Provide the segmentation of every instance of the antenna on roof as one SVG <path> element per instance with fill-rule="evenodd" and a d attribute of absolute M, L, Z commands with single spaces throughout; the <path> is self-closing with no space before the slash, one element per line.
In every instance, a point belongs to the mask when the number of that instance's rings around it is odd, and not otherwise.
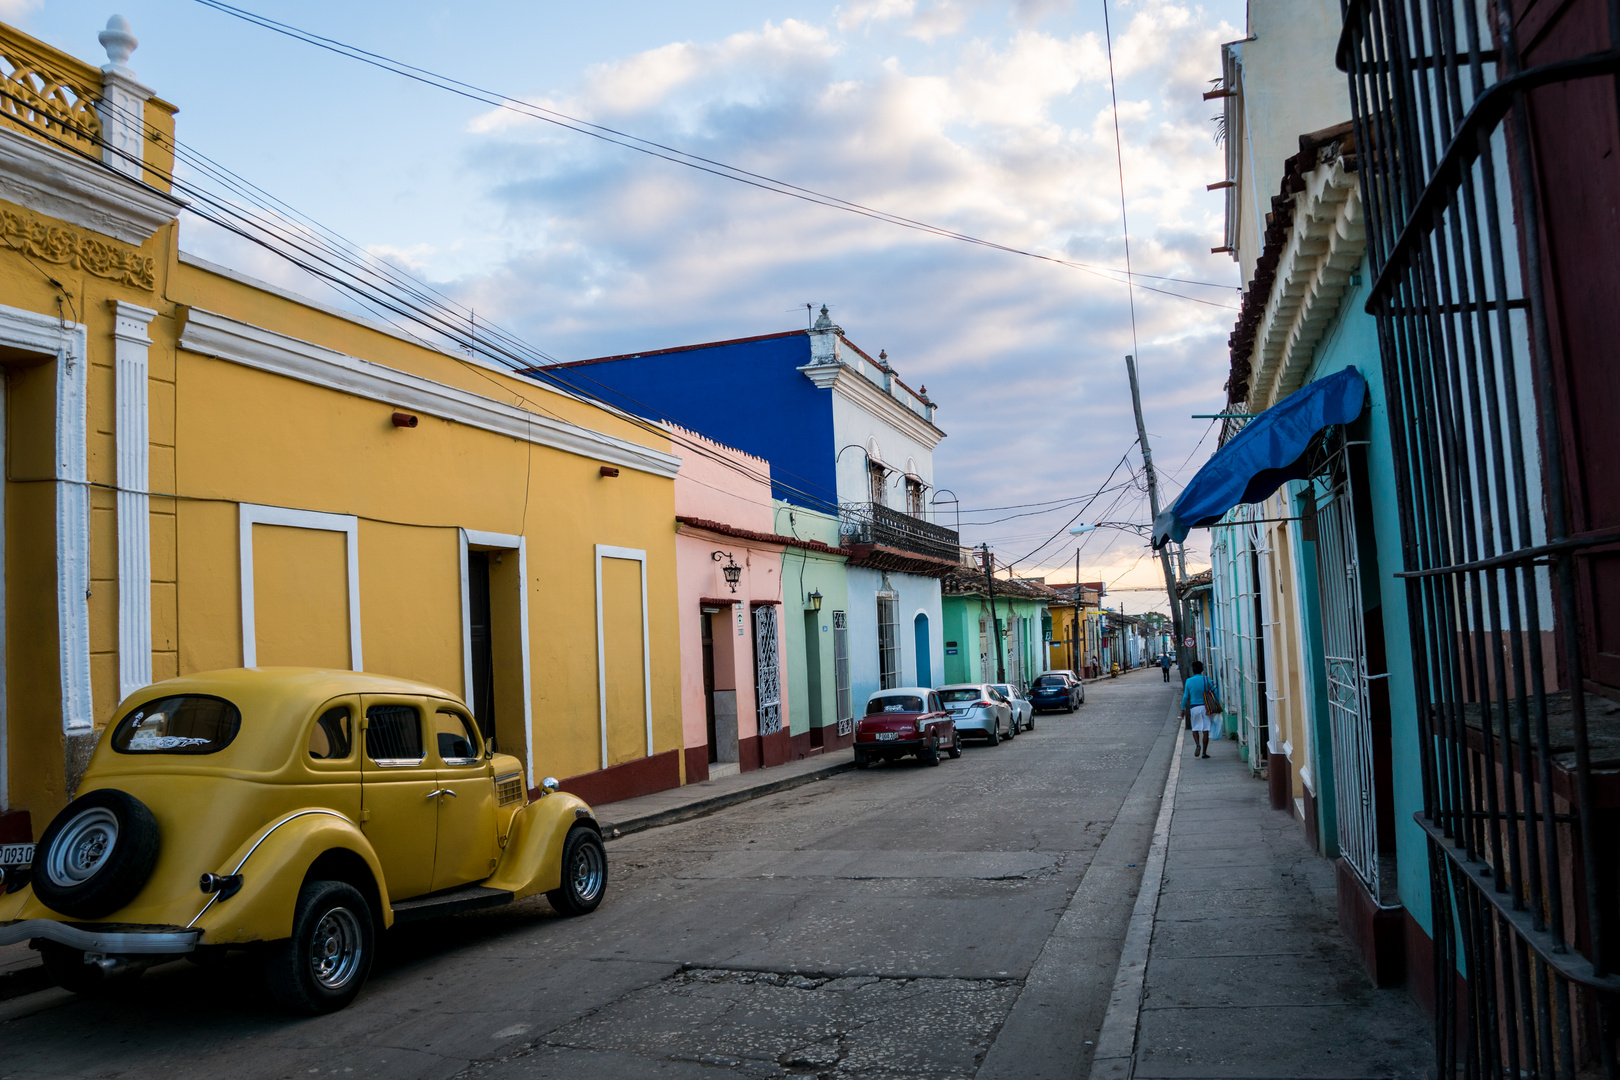
<path fill-rule="evenodd" d="M 805 305 L 807 313 L 807 329 L 813 328 L 813 303 L 807 302 Z"/>

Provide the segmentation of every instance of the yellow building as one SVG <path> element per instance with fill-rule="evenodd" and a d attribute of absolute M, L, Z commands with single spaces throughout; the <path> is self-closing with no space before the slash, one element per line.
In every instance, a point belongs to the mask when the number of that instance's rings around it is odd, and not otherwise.
<path fill-rule="evenodd" d="M 186 255 L 167 178 L 173 158 L 174 112 L 129 72 L 127 23 L 102 35 L 112 62 L 99 70 L 0 24 L 0 333 L 5 459 L 3 602 L 0 608 L 0 839 L 41 829 L 72 794 L 95 735 L 128 692 L 152 680 L 234 665 L 313 665 L 411 677 L 463 694 L 506 752 L 527 760 L 530 786 L 547 773 L 594 801 L 676 785 L 682 778 L 672 481 L 679 464 L 667 436 L 484 362 L 427 348 L 397 329 L 333 310 Z"/>

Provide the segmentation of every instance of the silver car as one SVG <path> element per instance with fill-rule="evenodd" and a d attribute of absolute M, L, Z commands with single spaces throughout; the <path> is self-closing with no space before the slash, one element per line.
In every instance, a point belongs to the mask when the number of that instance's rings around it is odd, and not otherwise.
<path fill-rule="evenodd" d="M 939 688 L 939 698 L 955 722 L 957 732 L 965 737 L 981 737 L 992 746 L 998 745 L 1003 737 L 1011 739 L 1018 733 L 1013 720 L 1013 710 L 1007 699 L 991 684 L 952 684 Z"/>
<path fill-rule="evenodd" d="M 1007 701 L 1012 710 L 1012 725 L 1015 732 L 1034 730 L 1034 707 L 1016 688 L 1009 684 L 991 684 Z"/>

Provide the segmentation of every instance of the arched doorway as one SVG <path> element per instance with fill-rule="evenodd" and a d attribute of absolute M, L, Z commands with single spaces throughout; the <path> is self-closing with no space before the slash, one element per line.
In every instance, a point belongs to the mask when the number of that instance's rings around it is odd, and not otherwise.
<path fill-rule="evenodd" d="M 919 612 L 914 619 L 917 678 L 917 685 L 931 687 L 932 683 L 931 668 L 931 652 L 929 644 L 929 622 L 927 614 Z"/>

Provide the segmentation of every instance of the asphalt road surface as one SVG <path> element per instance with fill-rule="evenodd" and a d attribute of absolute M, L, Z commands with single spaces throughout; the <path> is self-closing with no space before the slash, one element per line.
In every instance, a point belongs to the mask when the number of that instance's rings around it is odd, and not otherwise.
<path fill-rule="evenodd" d="M 1077 714 L 1039 716 L 1035 730 L 994 748 L 976 744 L 934 769 L 907 762 L 839 775 L 701 818 L 611 841 L 609 898 L 591 917 L 560 919 L 543 899 L 390 931 L 365 992 L 348 1010 L 312 1020 L 274 1014 L 247 957 L 203 969 L 183 960 L 149 970 L 133 993 L 112 1000 L 84 1000 L 53 990 L 0 1003 L 0 1077 L 300 1078 L 317 1076 L 613 1078 L 829 1077 L 862 1078 L 1083 1075 L 1108 999 L 1168 760 L 1173 689 L 1154 670 L 1088 686 L 1089 701 Z"/>

